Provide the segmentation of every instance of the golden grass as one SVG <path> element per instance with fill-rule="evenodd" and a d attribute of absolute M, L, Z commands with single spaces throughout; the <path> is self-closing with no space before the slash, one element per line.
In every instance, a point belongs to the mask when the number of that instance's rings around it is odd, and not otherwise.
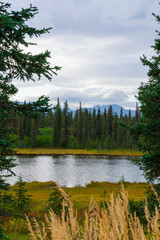
<path fill-rule="evenodd" d="M 119 189 L 119 184 L 117 183 L 101 182 L 103 183 L 96 182 L 92 182 L 85 187 L 63 188 L 68 194 L 70 198 L 73 203 L 75 208 L 79 209 L 84 208 L 82 209 L 88 208 L 90 201 L 92 197 L 98 202 L 104 200 L 104 190 L 105 192 L 105 200 L 109 199 L 111 192 L 115 195 L 118 193 Z M 33 195 L 32 196 L 33 202 L 33 210 L 36 211 L 41 211 L 46 207 L 49 196 L 55 186 L 55 182 L 49 181 L 51 182 L 31 182 L 26 183 L 26 188 L 29 190 L 29 194 Z M 148 185 L 149 184 L 143 183 L 125 183 L 126 189 L 128 191 L 128 195 L 129 199 L 132 199 L 136 201 L 143 200 L 144 200 L 145 196 L 145 192 Z M 12 192 L 15 187 L 16 186 L 11 186 L 11 190 Z"/>
<path fill-rule="evenodd" d="M 147 202 L 145 208 L 145 214 L 148 225 L 146 229 L 142 226 L 135 212 L 134 216 L 129 212 L 128 197 L 123 185 L 121 185 L 121 190 L 118 196 L 114 198 L 112 193 L 108 202 L 108 209 L 101 209 L 96 202 L 92 199 L 90 203 L 89 210 L 85 212 L 85 216 L 84 223 L 80 224 L 77 217 L 69 198 L 67 194 L 59 186 L 59 189 L 64 197 L 66 202 L 69 203 L 69 210 L 66 214 L 64 206 L 63 208 L 61 217 L 56 216 L 52 210 L 50 210 L 48 215 L 45 216 L 45 221 L 40 225 L 34 218 L 34 226 L 27 217 L 27 223 L 31 238 L 35 240 L 39 239 L 48 240 L 103 240 L 149 240 L 153 239 L 157 240 L 160 239 L 160 213 L 155 206 L 155 215 L 151 216 L 148 209 Z"/>
<path fill-rule="evenodd" d="M 26 148 L 23 148 L 19 149 L 13 149 L 20 155 L 27 154 L 44 155 L 96 155 L 113 156 L 140 156 L 143 154 L 139 152 L 134 150 L 115 150 L 117 149 L 113 150 L 100 150 L 92 149 L 94 150 L 78 149 L 61 149 L 43 148 L 38 148 L 32 149 Z"/>
<path fill-rule="evenodd" d="M 87 208 L 92 197 L 98 202 L 104 200 L 104 197 L 107 200 L 110 198 L 110 194 L 114 194 L 115 195 L 118 193 L 119 189 L 119 184 L 117 183 L 101 182 L 103 183 L 96 182 L 92 182 L 92 183 L 83 188 L 82 187 L 68 188 L 64 188 L 65 191 L 71 196 L 71 200 L 76 208 L 80 209 L 81 208 Z M 146 188 L 148 185 L 145 183 L 125 183 L 126 188 L 128 192 L 128 196 L 130 200 L 138 201 L 143 200 L 144 200 L 145 196 Z M 105 192 L 105 196 L 104 196 L 104 192 Z"/>

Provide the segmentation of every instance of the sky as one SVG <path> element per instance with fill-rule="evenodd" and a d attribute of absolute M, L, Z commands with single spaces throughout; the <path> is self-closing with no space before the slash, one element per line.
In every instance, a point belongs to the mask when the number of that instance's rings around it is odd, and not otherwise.
<path fill-rule="evenodd" d="M 37 46 L 33 46 L 28 50 L 37 53 L 47 50 L 51 51 L 51 57 L 50 61 L 52 66 L 57 65 L 63 67 L 56 77 L 54 74 L 51 82 L 44 78 L 39 81 L 34 82 L 30 81 L 25 83 L 14 79 L 14 83 L 19 90 L 14 99 L 21 101 L 35 101 L 40 95 L 45 95 L 49 96 L 52 104 L 56 104 L 58 96 L 63 107 L 63 101 L 67 100 L 70 108 L 75 110 L 81 100 L 83 107 L 91 107 L 97 105 L 117 104 L 126 108 L 134 109 L 137 101 L 135 97 L 141 82 L 147 82 L 147 68 L 143 66 L 140 60 L 140 56 L 144 54 L 149 58 L 154 54 L 153 50 L 150 46 L 154 44 L 154 40 L 156 36 L 155 30 L 159 28 L 151 12 L 158 14 L 160 7 L 157 0 L 92 0 L 47 0 L 43 1 L 37 0 L 10 0 L 13 10 L 29 7 L 30 3 L 34 6 L 38 7 L 39 11 L 35 18 L 30 21 L 29 25 L 37 28 L 52 27 L 50 33 L 36 39 L 31 40 L 37 43 Z"/>

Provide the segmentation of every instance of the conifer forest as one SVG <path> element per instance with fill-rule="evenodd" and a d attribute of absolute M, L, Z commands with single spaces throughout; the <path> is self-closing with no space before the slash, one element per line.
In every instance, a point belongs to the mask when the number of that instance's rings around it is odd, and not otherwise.
<path fill-rule="evenodd" d="M 14 147 L 29 147 L 33 148 L 38 147 L 69 148 L 78 149 L 97 149 L 99 150 L 104 149 L 108 150 L 113 149 L 130 149 L 135 148 L 134 143 L 129 131 L 125 126 L 133 127 L 139 118 L 139 112 L 137 107 L 134 118 L 131 116 L 131 112 L 127 115 L 123 115 L 123 109 L 121 108 L 120 116 L 116 113 L 114 113 L 111 104 L 108 111 L 101 112 L 99 107 L 97 112 L 94 108 L 92 112 L 87 109 L 82 108 L 81 103 L 75 112 L 70 111 L 67 101 L 65 101 L 62 107 L 60 103 L 58 98 L 56 106 L 52 107 L 48 113 L 44 113 L 40 114 L 38 118 L 34 118 L 21 116 L 15 114 L 12 121 L 12 126 L 14 130 L 12 137 L 14 143 Z"/>

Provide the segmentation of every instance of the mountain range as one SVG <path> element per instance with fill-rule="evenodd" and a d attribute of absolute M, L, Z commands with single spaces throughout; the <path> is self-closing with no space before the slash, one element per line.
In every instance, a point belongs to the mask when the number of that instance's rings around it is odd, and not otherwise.
<path fill-rule="evenodd" d="M 118 116 L 120 116 L 121 108 L 122 108 L 123 112 L 123 116 L 125 115 L 129 115 L 129 110 L 131 111 L 131 116 L 134 117 L 135 115 L 135 110 L 134 110 L 126 109 L 120 106 L 116 104 L 111 104 L 113 111 L 114 115 L 116 112 Z M 91 108 L 82 108 L 83 111 L 86 109 L 92 113 L 95 108 L 97 114 L 99 107 L 102 114 L 106 108 L 106 111 L 108 111 L 108 110 L 110 106 L 111 105 L 105 105 L 99 106 L 101 105 L 97 105 Z M 75 115 L 76 110 L 69 110 L 72 111 L 73 115 Z"/>

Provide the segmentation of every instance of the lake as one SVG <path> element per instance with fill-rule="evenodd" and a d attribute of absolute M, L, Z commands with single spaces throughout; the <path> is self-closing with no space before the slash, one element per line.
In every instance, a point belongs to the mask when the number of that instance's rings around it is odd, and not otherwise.
<path fill-rule="evenodd" d="M 95 156 L 77 156 L 73 155 L 57 156 L 26 156 L 15 156 L 16 162 L 18 165 L 14 169 L 16 176 L 8 178 L 8 183 L 13 184 L 18 180 L 18 176 L 21 175 L 24 181 L 38 181 L 42 182 L 49 181 L 55 181 L 62 186 L 70 187 L 79 186 L 84 186 L 92 181 L 103 182 L 101 181 L 115 182 L 119 181 L 123 176 L 126 181 L 133 182 L 147 182 L 142 174 L 143 172 L 126 157 L 117 157 Z"/>

